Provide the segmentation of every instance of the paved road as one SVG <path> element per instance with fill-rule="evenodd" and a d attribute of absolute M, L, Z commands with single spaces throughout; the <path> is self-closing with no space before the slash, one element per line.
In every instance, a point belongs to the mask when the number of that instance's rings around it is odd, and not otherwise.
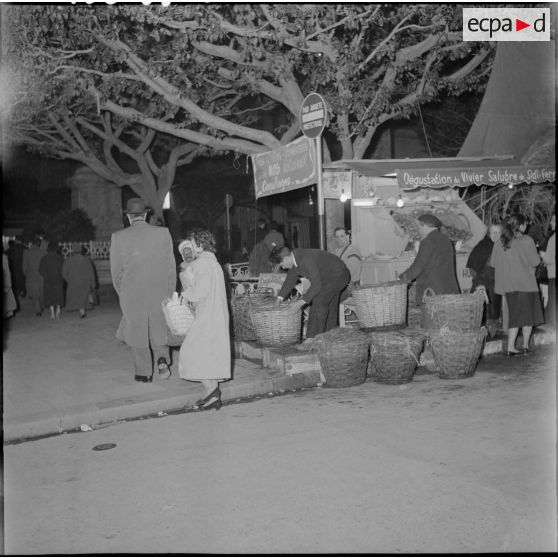
<path fill-rule="evenodd" d="M 523 359 L 484 358 L 474 378 L 443 381 L 432 375 L 416 376 L 412 383 L 401 386 L 385 386 L 369 382 L 355 388 L 310 390 L 244 404 L 226 405 L 218 412 L 175 415 L 120 424 L 91 432 L 70 434 L 5 447 L 5 552 L 9 554 L 144 553 L 469 553 L 556 552 L 556 365 L 554 349 L 546 347 Z M 113 449 L 95 452 L 94 447 L 103 443 L 117 444 Z"/>

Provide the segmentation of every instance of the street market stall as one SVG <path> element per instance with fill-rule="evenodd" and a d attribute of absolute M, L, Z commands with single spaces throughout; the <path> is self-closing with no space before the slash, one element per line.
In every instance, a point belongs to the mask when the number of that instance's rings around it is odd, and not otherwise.
<path fill-rule="evenodd" d="M 470 250 L 484 237 L 486 226 L 461 198 L 459 189 L 474 185 L 495 186 L 551 182 L 555 180 L 555 167 L 548 165 L 520 165 L 511 157 L 469 157 L 464 158 L 361 160 L 342 160 L 330 164 L 326 174 L 330 182 L 339 170 L 351 171 L 351 219 L 352 241 L 360 250 L 364 257 L 361 284 L 375 284 L 396 279 L 400 273 L 410 266 L 415 257 L 419 240 L 416 217 L 423 213 L 433 213 L 442 221 L 446 233 L 455 244 L 457 277 L 462 290 L 467 291 L 472 284 L 466 265 Z M 345 176 L 342 183 L 347 183 Z"/>

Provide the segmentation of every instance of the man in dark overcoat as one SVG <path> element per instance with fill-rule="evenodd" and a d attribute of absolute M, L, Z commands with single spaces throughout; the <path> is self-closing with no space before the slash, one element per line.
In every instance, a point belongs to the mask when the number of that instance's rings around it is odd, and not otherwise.
<path fill-rule="evenodd" d="M 438 218 L 431 214 L 424 214 L 417 217 L 422 238 L 417 255 L 412 265 L 399 276 L 400 280 L 410 282 L 416 279 L 416 305 L 421 306 L 425 289 L 430 287 L 436 295 L 449 294 L 459 294 L 460 291 L 456 276 L 455 253 L 450 239 L 440 231 L 442 224 Z"/>
<path fill-rule="evenodd" d="M 169 366 L 168 330 L 162 310 L 162 301 L 174 292 L 176 284 L 176 267 L 171 236 L 167 228 L 151 225 L 146 222 L 147 210 L 143 201 L 139 197 L 128 200 L 126 214 L 131 226 L 112 234 L 110 252 L 110 262 L 112 281 L 118 295 L 123 316 L 115 336 L 131 347 L 135 371 L 135 381 L 151 382 L 153 373 L 153 361 L 156 362 L 160 378 L 168 379 L 171 373 Z M 150 347 L 153 353 L 152 359 Z"/>
<path fill-rule="evenodd" d="M 297 249 L 291 250 L 285 246 L 272 251 L 270 259 L 275 264 L 279 263 L 282 268 L 289 270 L 277 298 L 281 302 L 290 292 L 294 288 L 299 277 L 304 277 L 310 281 L 310 288 L 301 298 L 299 305 L 311 304 L 307 327 L 306 338 L 311 339 L 316 335 L 327 331 L 336 327 L 338 323 L 339 303 L 340 293 L 348 284 L 350 280 L 350 272 L 344 263 L 338 256 L 319 249 Z"/>

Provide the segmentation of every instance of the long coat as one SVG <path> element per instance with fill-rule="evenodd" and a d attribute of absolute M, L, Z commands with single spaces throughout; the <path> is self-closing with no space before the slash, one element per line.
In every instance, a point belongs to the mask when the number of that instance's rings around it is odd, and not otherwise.
<path fill-rule="evenodd" d="M 229 316 L 223 271 L 216 259 L 215 255 L 210 252 L 204 252 L 190 264 L 189 268 L 191 280 L 185 280 L 186 271 L 180 274 L 184 298 L 192 303 L 194 307 L 195 319 L 180 349 L 179 358 L 179 373 L 182 378 L 189 380 L 201 380 L 205 379 L 220 380 L 229 379 L 231 375 L 231 355 L 229 329 Z"/>
<path fill-rule="evenodd" d="M 154 345 L 166 345 L 168 332 L 162 309 L 162 300 L 172 295 L 176 285 L 176 261 L 174 256 L 171 236 L 167 228 L 154 226 L 144 222 L 135 222 L 130 227 L 112 234 L 110 250 L 110 265 L 112 281 L 119 298 L 120 305 L 123 315 L 116 334 L 117 338 L 132 347 L 141 348 L 149 347 L 150 336 Z"/>
<path fill-rule="evenodd" d="M 71 256 L 64 261 L 62 268 L 62 275 L 67 283 L 66 300 L 65 309 L 70 310 L 85 309 L 88 303 L 88 296 L 95 287 L 95 274 L 91 260 L 82 254 L 77 253 Z"/>
<path fill-rule="evenodd" d="M 421 306 L 425 288 L 432 288 L 436 295 L 449 294 L 459 294 L 460 291 L 456 276 L 455 255 L 453 246 L 449 238 L 438 230 L 434 229 L 421 241 L 417 255 L 412 265 L 400 275 L 400 279 L 408 281 L 416 280 L 416 305 Z"/>
<path fill-rule="evenodd" d="M 62 275 L 62 269 L 64 260 L 61 255 L 54 252 L 48 252 L 42 259 L 40 263 L 39 270 L 44 280 L 44 301 L 45 307 L 54 306 L 62 306 L 64 303 L 64 279 Z"/>
<path fill-rule="evenodd" d="M 25 283 L 27 296 L 30 298 L 40 300 L 42 307 L 43 291 L 43 278 L 39 272 L 39 264 L 47 252 L 35 245 L 31 245 L 31 247 L 25 250 L 22 257 L 22 269 L 25 276 Z"/>

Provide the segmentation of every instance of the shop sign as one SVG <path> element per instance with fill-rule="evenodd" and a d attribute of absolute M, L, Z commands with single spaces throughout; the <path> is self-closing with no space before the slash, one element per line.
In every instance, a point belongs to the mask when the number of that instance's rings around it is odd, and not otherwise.
<path fill-rule="evenodd" d="M 323 170 L 323 176 L 324 198 L 335 199 L 339 199 L 342 193 L 346 194 L 349 199 L 351 198 L 352 186 L 352 171 L 348 170 Z"/>
<path fill-rule="evenodd" d="M 315 145 L 313 141 L 304 136 L 275 150 L 251 156 L 253 166 L 256 198 L 293 190 L 317 183 L 317 171 Z"/>
<path fill-rule="evenodd" d="M 533 183 L 554 182 L 556 177 L 556 168 L 541 166 L 510 166 L 508 167 L 481 167 L 437 169 L 405 169 L 397 170 L 397 180 L 400 187 L 404 189 L 412 189 L 422 187 L 434 188 L 453 187 L 466 187 L 472 185 L 487 185 Z"/>

